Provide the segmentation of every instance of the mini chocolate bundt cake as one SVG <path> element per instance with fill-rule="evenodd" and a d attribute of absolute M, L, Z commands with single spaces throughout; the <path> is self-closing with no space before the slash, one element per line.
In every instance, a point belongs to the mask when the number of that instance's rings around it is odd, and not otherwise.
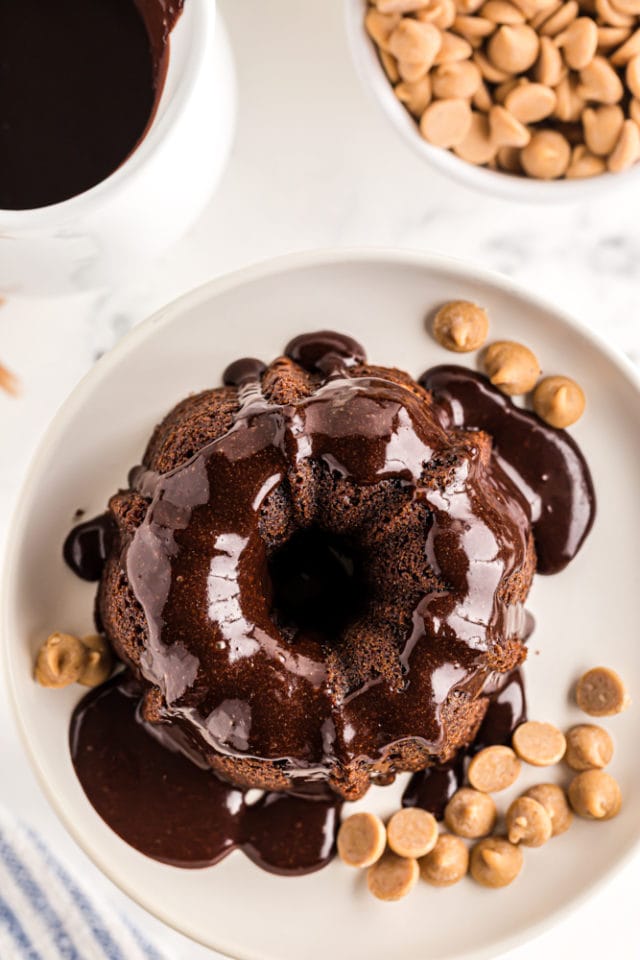
<path fill-rule="evenodd" d="M 449 428 L 432 396 L 403 371 L 368 365 L 361 347 L 345 336 L 323 333 L 295 338 L 282 357 L 265 366 L 256 360 L 237 361 L 225 373 L 225 385 L 184 399 L 156 429 L 128 488 L 109 502 L 118 529 L 100 584 L 97 610 L 106 635 L 142 686 L 143 717 L 224 778 L 239 786 L 287 791 L 321 780 L 346 799 L 358 799 L 372 782 L 387 783 L 400 771 L 414 771 L 447 759 L 474 739 L 500 677 L 524 660 L 526 625 L 524 606 L 536 564 L 528 503 L 493 453 L 488 433 Z"/>

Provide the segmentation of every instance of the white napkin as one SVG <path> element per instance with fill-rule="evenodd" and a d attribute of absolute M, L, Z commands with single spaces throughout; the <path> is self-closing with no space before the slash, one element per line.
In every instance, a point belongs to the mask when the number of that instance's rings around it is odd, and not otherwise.
<path fill-rule="evenodd" d="M 0 809 L 0 960 L 166 960 L 161 954 L 106 902 L 93 896 L 48 849 L 42 839 L 31 829 Z"/>

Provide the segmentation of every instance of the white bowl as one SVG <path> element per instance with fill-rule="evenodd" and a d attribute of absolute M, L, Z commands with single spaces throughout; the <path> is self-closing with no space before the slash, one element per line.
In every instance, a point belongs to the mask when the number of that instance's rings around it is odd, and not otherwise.
<path fill-rule="evenodd" d="M 19 211 L 0 210 L 0 235 L 3 241 L 0 262 L 0 295 L 63 294 L 120 283 L 146 263 L 161 254 L 187 230 L 203 210 L 224 170 L 233 134 L 236 101 L 234 69 L 227 34 L 214 0 L 189 0 L 171 36 L 169 65 L 165 84 L 154 121 L 140 145 L 120 168 L 95 187 L 66 201 L 38 209 Z"/>
<path fill-rule="evenodd" d="M 366 894 L 363 875 L 336 862 L 318 873 L 295 879 L 267 875 L 237 851 L 219 865 L 205 870 L 179 870 L 146 858 L 122 842 L 92 809 L 72 769 L 67 742 L 70 713 L 83 692 L 76 687 L 54 692 L 37 686 L 32 677 L 35 651 L 51 628 L 85 632 L 91 628 L 95 587 L 76 579 L 62 561 L 61 546 L 77 507 L 98 514 L 138 460 L 153 426 L 183 395 L 217 383 L 227 362 L 247 354 L 270 360 L 296 332 L 330 327 L 350 333 L 365 344 L 372 361 L 395 364 L 417 375 L 430 365 L 453 360 L 425 331 L 424 317 L 435 305 L 455 296 L 474 300 L 488 307 L 494 337 L 513 337 L 535 346 L 546 371 L 571 373 L 585 387 L 588 412 L 572 432 L 588 457 L 599 496 L 599 512 L 592 533 L 576 560 L 558 577 L 538 577 L 528 605 L 537 619 L 527 671 L 531 716 L 567 726 L 582 717 L 567 697 L 572 680 L 587 667 L 603 661 L 621 672 L 633 693 L 640 691 L 640 648 L 637 637 L 638 558 L 637 539 L 640 520 L 640 383 L 631 366 L 553 307 L 522 292 L 509 281 L 447 259 L 402 253 L 343 253 L 297 256 L 252 268 L 213 282 L 173 303 L 131 333 L 93 368 L 56 416 L 31 467 L 13 519 L 0 600 L 2 644 L 11 702 L 26 748 L 49 799 L 78 843 L 115 883 L 165 922 L 227 955 L 254 960 L 324 960 L 329 956 L 444 960 L 489 957 L 534 935 L 595 889 L 633 851 L 640 833 L 640 766 L 637 762 L 637 707 L 608 722 L 617 743 L 611 770 L 619 780 L 626 800 L 619 818 L 599 825 L 581 821 L 540 851 L 526 851 L 524 873 L 512 887 L 494 893 L 466 881 L 446 891 L 422 884 L 400 904 L 382 904 Z M 398 805 L 403 777 L 395 786 L 373 789 L 358 806 L 388 815 Z M 515 791 L 539 780 L 566 776 L 566 771 L 526 769 Z M 497 798 L 502 807 L 513 791 Z"/>
<path fill-rule="evenodd" d="M 363 23 L 368 5 L 367 0 L 344 0 L 348 40 L 355 66 L 363 84 L 374 98 L 394 127 L 427 163 L 453 179 L 477 190 L 512 200 L 536 203 L 563 202 L 579 202 L 640 183 L 640 164 L 621 174 L 606 173 L 592 178 L 574 180 L 542 181 L 522 176 L 515 176 L 473 165 L 457 157 L 453 152 L 431 145 L 421 137 L 416 122 L 397 98 L 380 62 L 375 45 L 368 35 Z"/>

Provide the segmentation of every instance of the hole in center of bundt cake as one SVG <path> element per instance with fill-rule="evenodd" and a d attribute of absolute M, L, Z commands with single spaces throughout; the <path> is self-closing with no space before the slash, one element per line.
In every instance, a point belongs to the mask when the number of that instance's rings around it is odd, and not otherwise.
<path fill-rule="evenodd" d="M 272 618 L 282 628 L 316 634 L 319 639 L 330 642 L 338 637 L 347 625 L 361 614 L 366 605 L 367 594 L 359 551 L 345 539 L 313 527 L 297 531 L 269 560 L 269 569 L 273 590 Z"/>

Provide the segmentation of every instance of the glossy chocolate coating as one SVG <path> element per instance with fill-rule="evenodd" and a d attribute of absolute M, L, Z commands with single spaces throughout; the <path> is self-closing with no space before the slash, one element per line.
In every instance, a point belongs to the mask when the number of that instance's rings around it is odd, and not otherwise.
<path fill-rule="evenodd" d="M 125 161 L 148 130 L 162 91 L 167 67 L 169 33 L 181 10 L 183 0 L 0 0 L 0 208 L 17 210 L 37 208 L 67 200 L 100 183 Z"/>
<path fill-rule="evenodd" d="M 495 677 L 498 689 L 490 695 L 490 703 L 481 727 L 473 743 L 461 751 L 448 763 L 435 765 L 413 775 L 403 794 L 402 801 L 403 806 L 418 806 L 442 820 L 447 803 L 460 787 L 464 785 L 465 770 L 468 757 L 487 746 L 496 745 L 510 745 L 513 731 L 527 719 L 524 684 L 521 670 L 517 669 L 506 677 Z"/>
<path fill-rule="evenodd" d="M 537 569 L 539 573 L 552 574 L 561 571 L 576 555 L 593 524 L 595 513 L 595 496 L 589 469 L 576 443 L 567 432 L 547 425 L 533 413 L 519 409 L 483 376 L 460 367 L 448 365 L 429 369 L 418 381 L 434 394 L 444 413 L 443 425 L 447 428 L 483 429 L 492 436 L 497 457 L 529 502 L 537 553 Z"/>
<path fill-rule="evenodd" d="M 115 533 L 115 524 L 112 516 L 108 512 L 81 523 L 73 528 L 65 540 L 63 547 L 63 555 L 66 563 L 77 576 L 84 580 L 97 582 L 101 577 L 107 557 L 112 547 Z"/>
<path fill-rule="evenodd" d="M 87 695 L 75 709 L 70 730 L 70 748 L 75 770 L 93 806 L 113 830 L 130 845 L 152 858 L 180 867 L 204 867 L 217 862 L 237 847 L 265 870 L 284 875 L 299 875 L 319 869 L 332 858 L 341 802 L 335 795 L 322 794 L 302 796 L 286 794 L 264 794 L 256 804 L 247 805 L 244 793 L 188 759 L 160 728 L 147 726 L 138 718 L 139 691 L 125 673 Z"/>
<path fill-rule="evenodd" d="M 149 635 L 141 660 L 142 676 L 162 692 L 162 717 L 192 729 L 205 745 L 220 753 L 278 760 L 290 776 L 326 778 L 332 763 L 377 756 L 405 737 L 420 737 L 436 756 L 446 740 L 439 709 L 454 690 L 476 696 L 487 678 L 486 654 L 494 644 L 522 638 L 525 626 L 523 606 L 506 602 L 502 584 L 525 565 L 530 521 L 527 502 L 496 460 L 481 454 L 474 438 L 444 430 L 439 410 L 407 387 L 358 367 L 365 351 L 349 338 L 323 332 L 294 339 L 286 350 L 323 377 L 310 396 L 295 404 L 276 405 L 263 395 L 258 366 L 242 374 L 238 410 L 232 428 L 170 473 L 155 476 L 148 471 L 135 478 L 136 487 L 150 502 L 145 518 L 124 550 L 128 579 L 145 615 Z M 398 689 L 377 678 L 336 698 L 328 670 L 326 645 L 301 628 L 293 640 L 281 633 L 271 614 L 272 590 L 266 552 L 259 528 L 260 511 L 267 495 L 301 469 L 307 461 L 322 462 L 332 471 L 362 487 L 392 480 L 429 508 L 430 525 L 424 546 L 426 561 L 444 583 L 418 600 L 400 655 L 405 681 Z M 429 465 L 446 460 L 446 484 L 429 482 Z"/>

